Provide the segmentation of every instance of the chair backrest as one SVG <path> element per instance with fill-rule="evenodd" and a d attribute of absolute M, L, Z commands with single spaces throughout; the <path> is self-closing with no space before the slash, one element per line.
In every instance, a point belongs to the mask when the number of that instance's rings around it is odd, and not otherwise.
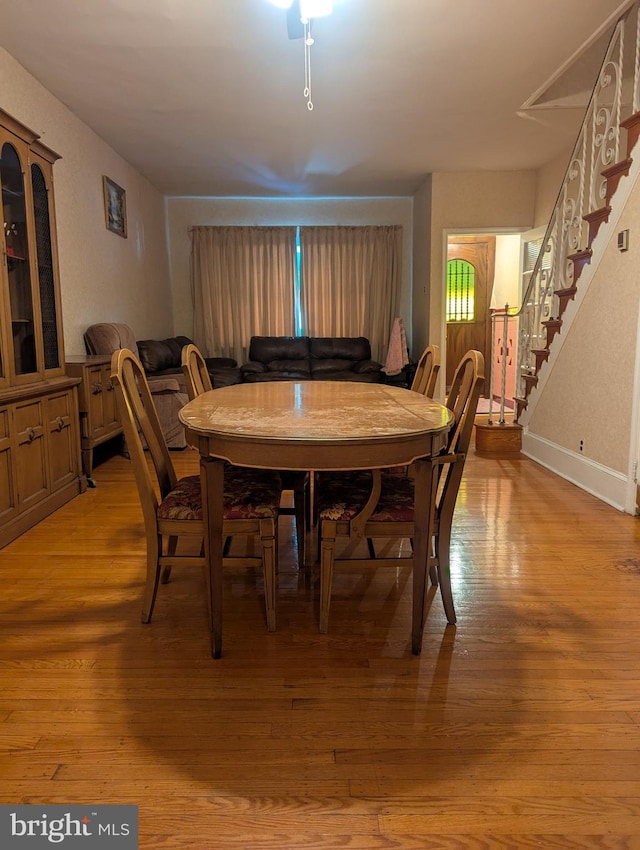
<path fill-rule="evenodd" d="M 438 497 L 438 511 L 441 516 L 445 515 L 451 521 L 473 429 L 478 402 L 484 383 L 484 358 L 481 352 L 469 349 L 461 359 L 456 369 L 446 403 L 448 408 L 453 412 L 455 419 L 454 424 L 450 432 L 446 454 L 459 456 L 457 462 L 443 464 L 444 477 Z"/>
<path fill-rule="evenodd" d="M 423 352 L 419 360 L 411 387 L 411 390 L 422 394 L 428 398 L 433 398 L 438 374 L 440 367 L 440 347 L 434 344 L 430 344 Z"/>
<path fill-rule="evenodd" d="M 128 325 L 121 323 L 98 323 L 87 328 L 84 335 L 85 344 L 88 354 L 111 354 L 118 349 L 127 348 L 138 357 L 138 349 L 134 332 Z"/>
<path fill-rule="evenodd" d="M 161 500 L 176 486 L 177 476 L 163 434 L 158 416 L 144 371 L 138 359 L 129 349 L 119 349 L 113 353 L 111 363 L 111 379 L 115 389 L 119 415 L 124 430 L 127 448 L 133 467 L 147 530 L 156 526 L 157 518 L 158 500 L 144 448 L 146 446 L 152 459 Z"/>
<path fill-rule="evenodd" d="M 185 345 L 182 349 L 181 360 L 182 368 L 185 379 L 187 391 L 190 400 L 192 400 L 201 394 L 212 389 L 212 384 L 205 360 L 199 349 L 192 343 Z"/>

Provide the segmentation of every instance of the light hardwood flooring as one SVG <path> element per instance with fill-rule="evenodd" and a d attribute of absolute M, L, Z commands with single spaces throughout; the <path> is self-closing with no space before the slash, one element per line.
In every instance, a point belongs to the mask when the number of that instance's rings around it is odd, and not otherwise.
<path fill-rule="evenodd" d="M 329 635 L 317 634 L 316 585 L 296 569 L 292 517 L 281 518 L 278 631 L 266 634 L 260 577 L 252 570 L 228 571 L 225 583 L 224 657 L 211 660 L 201 571 L 177 571 L 161 590 L 151 625 L 139 623 L 144 564 L 144 537 L 135 487 L 127 459 L 114 455 L 95 467 L 96 489 L 87 491 L 0 552 L 2 591 L 0 599 L 0 803 L 126 803 L 139 805 L 140 848 L 160 850 L 248 850 L 492 848 L 640 848 L 640 520 L 621 514 L 524 458 L 505 461 L 477 457 L 471 453 L 455 517 L 452 568 L 458 627 L 447 627 L 438 594 L 430 607 L 421 657 L 410 654 L 410 574 L 405 568 L 336 576 Z M 197 472 L 197 457 L 190 450 L 173 455 L 181 473 Z"/>

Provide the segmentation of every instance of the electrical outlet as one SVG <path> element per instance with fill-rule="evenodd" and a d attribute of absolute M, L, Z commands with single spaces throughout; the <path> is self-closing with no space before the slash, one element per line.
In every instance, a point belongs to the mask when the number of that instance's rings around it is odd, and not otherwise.
<path fill-rule="evenodd" d="M 617 235 L 617 245 L 618 249 L 622 252 L 627 251 L 629 247 L 629 229 L 621 230 Z"/>
<path fill-rule="evenodd" d="M 580 440 L 579 445 L 579 450 L 582 454 L 584 447 L 584 441 L 582 440 Z"/>

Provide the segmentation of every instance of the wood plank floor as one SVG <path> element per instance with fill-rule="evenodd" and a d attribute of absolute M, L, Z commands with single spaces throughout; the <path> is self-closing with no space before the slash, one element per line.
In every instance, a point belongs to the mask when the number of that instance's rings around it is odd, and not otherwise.
<path fill-rule="evenodd" d="M 224 658 L 210 659 L 202 573 L 178 570 L 161 590 L 151 625 L 138 622 L 145 559 L 142 521 L 129 462 L 118 455 L 106 458 L 95 470 L 97 485 L 1 551 L 0 646 L 0 803 L 126 803 L 139 805 L 140 847 L 162 850 L 249 850 L 425 848 L 640 848 L 640 520 L 619 513 L 524 458 L 505 461 L 470 456 L 456 514 L 452 568 L 459 625 L 447 628 L 439 595 L 432 600 L 421 657 L 410 654 L 410 575 L 406 569 L 336 575 L 329 635 L 317 634 L 316 585 L 296 569 L 292 517 L 282 517 L 278 633 L 265 633 L 261 581 L 252 569 L 226 573 Z M 173 454 L 181 473 L 197 472 L 197 458 L 189 451 Z"/>

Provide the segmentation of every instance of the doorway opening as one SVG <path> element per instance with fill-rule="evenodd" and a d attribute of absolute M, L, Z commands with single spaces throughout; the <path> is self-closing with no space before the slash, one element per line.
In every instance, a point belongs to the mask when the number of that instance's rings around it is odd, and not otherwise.
<path fill-rule="evenodd" d="M 512 309 L 520 306 L 522 287 L 522 235 L 518 233 L 452 233 L 447 236 L 445 291 L 446 386 L 448 391 L 457 364 L 468 349 L 472 348 L 480 351 L 484 355 L 486 376 L 483 399 L 499 400 L 502 388 L 503 360 L 506 365 L 505 397 L 509 407 L 513 408 L 516 384 L 518 319 L 510 318 L 507 323 L 499 322 L 493 325 L 491 319 L 492 312 L 501 311 L 507 306 Z"/>

